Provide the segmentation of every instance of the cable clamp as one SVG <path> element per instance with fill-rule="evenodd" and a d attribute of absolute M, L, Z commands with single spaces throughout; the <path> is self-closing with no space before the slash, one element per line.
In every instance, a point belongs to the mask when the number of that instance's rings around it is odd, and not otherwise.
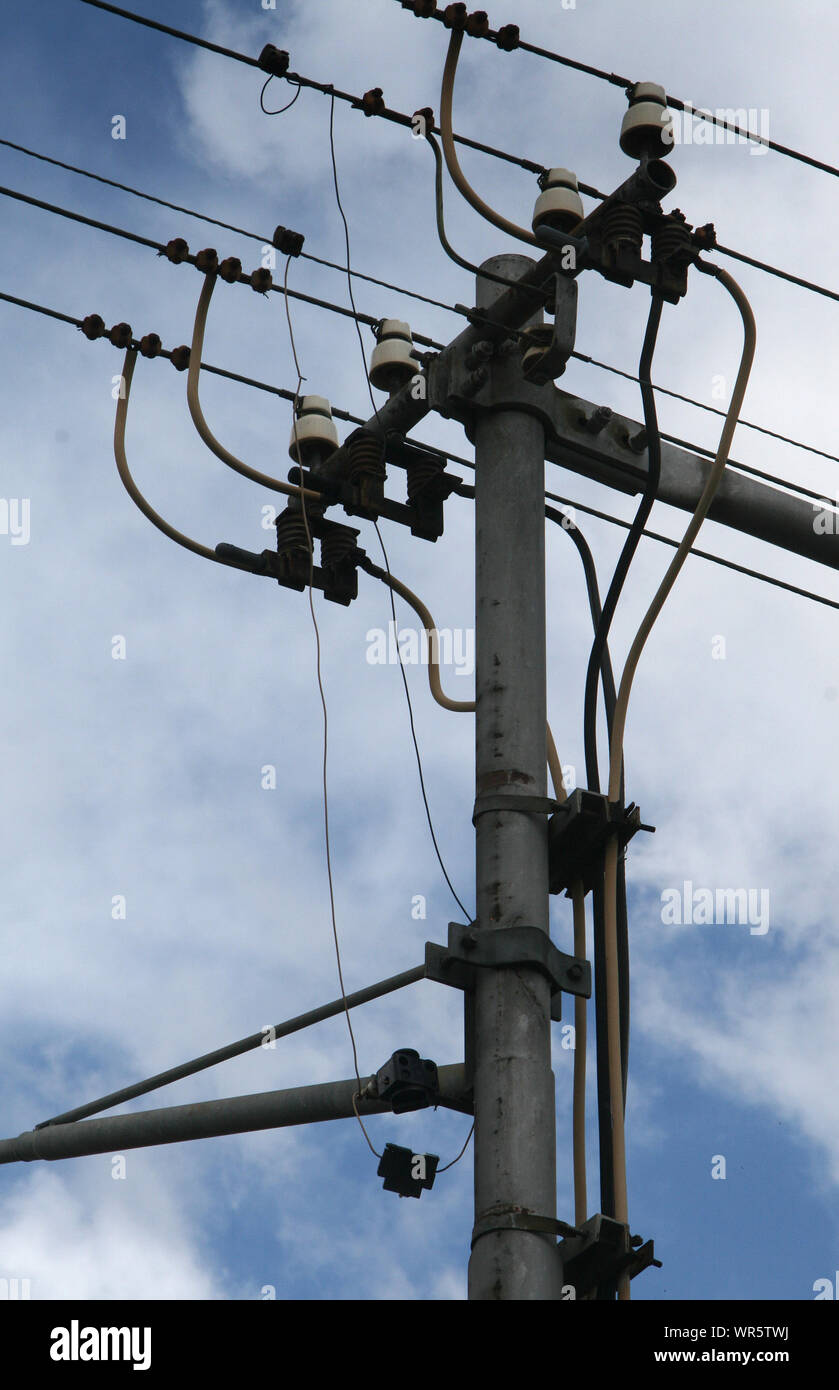
<path fill-rule="evenodd" d="M 290 56 L 287 51 L 279 49 L 271 44 L 267 44 L 262 50 L 257 61 L 258 66 L 264 71 L 276 77 L 283 77 L 289 69 Z"/>
<path fill-rule="evenodd" d="M 471 1239 L 471 1249 L 481 1237 L 494 1231 L 507 1230 L 516 1230 L 540 1234 L 558 1235 L 570 1238 L 580 1236 L 581 1232 L 571 1225 L 555 1218 L 539 1216 L 525 1211 L 517 1206 L 506 1210 L 501 1210 L 475 1223 Z"/>
<path fill-rule="evenodd" d="M 587 998 L 591 997 L 591 970 L 589 962 L 560 951 L 544 930 L 531 925 L 519 925 L 493 929 L 477 929 L 474 924 L 449 923 L 448 948 L 426 941 L 425 968 L 427 978 L 468 991 L 475 988 L 475 972 L 479 967 L 496 969 L 526 967 L 536 969 L 547 978 L 551 988 L 550 1018 L 561 1022 L 561 992 Z"/>
<path fill-rule="evenodd" d="M 633 802 L 624 807 L 618 802 L 612 802 L 603 794 L 577 787 L 558 807 L 548 824 L 549 850 L 549 890 L 552 895 L 566 891 L 569 896 L 574 883 L 581 882 L 587 894 L 602 877 L 604 852 L 609 841 L 615 837 L 622 849 L 639 830 L 654 832 L 655 827 L 642 823 L 639 809 Z"/>
<path fill-rule="evenodd" d="M 537 813 L 548 814 L 557 811 L 562 803 L 550 798 L 499 791 L 478 796 L 475 801 L 471 823 L 476 826 L 478 816 L 493 811 L 516 811 L 531 814 Z"/>

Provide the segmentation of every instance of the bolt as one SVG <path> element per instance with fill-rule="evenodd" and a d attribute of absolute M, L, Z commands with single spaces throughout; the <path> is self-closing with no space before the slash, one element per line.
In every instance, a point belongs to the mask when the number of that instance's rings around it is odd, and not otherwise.
<path fill-rule="evenodd" d="M 479 367 L 467 375 L 463 383 L 462 390 L 464 395 L 471 396 L 477 393 L 486 383 L 488 379 L 488 371 L 486 367 Z"/>
<path fill-rule="evenodd" d="M 648 437 L 646 429 L 642 428 L 636 434 L 631 436 L 628 433 L 625 438 L 625 442 L 632 451 L 637 454 L 641 454 L 647 449 L 648 443 Z"/>
<path fill-rule="evenodd" d="M 580 964 L 575 962 L 569 966 L 567 972 L 568 978 L 574 981 L 580 980 L 583 975 L 583 968 Z"/>

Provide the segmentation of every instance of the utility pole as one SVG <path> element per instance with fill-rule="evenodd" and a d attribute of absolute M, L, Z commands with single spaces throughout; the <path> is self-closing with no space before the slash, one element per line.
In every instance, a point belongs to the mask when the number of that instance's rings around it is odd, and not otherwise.
<path fill-rule="evenodd" d="M 540 420 L 522 410 L 482 411 L 475 427 L 476 463 L 476 868 L 477 930 L 486 933 L 524 925 L 549 932 L 547 820 L 544 814 L 516 809 L 483 809 L 480 798 L 546 797 L 546 686 L 544 469 L 545 431 Z M 496 1224 L 521 1212 L 556 1218 L 555 1092 L 551 1067 L 550 990 L 547 979 L 535 967 L 478 970 L 474 993 L 475 1235 L 469 1270 L 469 1298 L 479 1300 L 558 1299 L 562 1283 L 555 1236 Z M 488 367 L 505 398 L 519 371 L 518 354 L 504 353 L 504 343 Z M 494 256 L 481 267 L 514 281 L 533 263 L 522 255 Z M 500 296 L 500 286 L 478 276 L 476 304 L 483 312 Z M 527 326 L 542 322 L 541 312 Z"/>

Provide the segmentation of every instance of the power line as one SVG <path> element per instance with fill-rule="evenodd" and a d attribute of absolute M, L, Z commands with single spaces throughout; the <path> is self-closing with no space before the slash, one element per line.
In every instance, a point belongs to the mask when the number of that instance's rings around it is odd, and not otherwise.
<path fill-rule="evenodd" d="M 521 50 L 620 87 L 630 94 L 637 85 L 636 81 L 530 43 L 520 38 L 518 25 L 507 25 L 495 32 L 486 25 L 474 25 L 468 29 L 464 7 L 463 23 L 451 24 L 446 12 L 435 9 L 428 13 L 423 9 L 416 17 L 435 19 L 449 27 L 462 28 L 472 36 L 492 42 L 505 51 Z M 667 105 L 755 143 L 761 144 L 785 156 L 839 178 L 839 168 L 786 146 L 741 126 L 738 122 L 667 94 L 665 98 Z M 417 11 L 411 0 L 398 0 L 402 8 Z"/>
<path fill-rule="evenodd" d="M 255 67 L 259 67 L 258 60 L 159 23 L 99 0 L 80 1 Z M 324 83 L 289 72 L 283 76 L 297 88 L 308 87 L 349 103 L 354 109 L 360 109 L 403 126 L 413 126 L 413 117 L 383 106 L 368 112 L 363 99 Z M 798 153 L 763 137 L 744 131 L 736 122 L 732 123 L 672 97 L 666 97 L 668 104 L 683 111 L 691 112 L 705 120 L 755 140 L 779 152 L 839 176 L 839 169 Z M 713 249 L 771 275 L 828 298 L 839 301 L 839 293 L 730 248 L 716 245 Z M 457 142 L 515 165 L 538 176 L 547 172 L 545 166 L 453 132 L 453 139 Z M 516 46 L 593 75 L 604 78 L 626 88 L 636 85 L 628 80 L 519 41 Z M 578 181 L 579 191 L 602 202 L 608 196 L 595 187 Z M 433 125 L 431 129 L 439 134 L 439 126 Z M 442 20 L 443 16 L 437 13 L 431 16 Z"/>
<path fill-rule="evenodd" d="M 265 245 L 272 245 L 272 239 L 124 184 L 0 137 L 0 144 L 31 157 L 75 173 L 186 215 L 230 231 Z M 463 306 L 450 304 L 407 287 L 391 283 L 352 268 L 353 276 L 465 318 L 466 312 Z M 715 246 L 716 250 L 817 293 L 839 300 L 839 294 L 725 247 Z M 739 425 L 839 464 L 839 456 L 749 421 L 741 420 Z M 632 373 L 603 362 L 587 354 L 574 350 L 571 357 L 638 384 L 638 377 Z M 657 384 L 656 391 L 722 417 L 725 412 L 696 399 Z M 347 267 L 301 249 L 300 257 L 346 275 Z M 444 249 L 462 266 L 474 269 L 471 264 L 453 254 L 444 239 Z M 438 344 L 417 334 L 416 341 L 438 348 Z M 104 224 L 98 223 L 100 229 L 118 232 Z M 440 200 L 438 195 L 438 228 L 440 220 Z M 773 475 L 761 474 L 768 478 Z"/>
<path fill-rule="evenodd" d="M 0 186 L 0 194 L 33 206 L 48 212 L 111 234 L 155 250 L 160 255 L 166 255 L 167 245 L 118 227 L 5 187 Z M 369 327 L 376 328 L 380 320 L 374 317 L 298 291 L 288 290 L 288 296 L 363 323 Z M 415 341 L 436 350 L 442 350 L 443 344 L 417 333 L 413 336 Z M 250 283 L 250 278 L 246 273 L 235 277 L 239 283 Z M 283 293 L 282 287 L 271 283 L 265 287 L 277 293 Z M 195 264 L 195 257 L 185 253 L 180 259 Z"/>
<path fill-rule="evenodd" d="M 222 55 L 263 71 L 257 59 L 210 42 L 192 34 L 176 29 L 101 0 L 81 0 L 81 2 Z M 332 85 L 289 71 L 283 75 L 291 84 L 312 89 L 336 98 L 367 114 L 364 98 L 340 90 Z M 546 167 L 471 138 L 455 134 L 454 139 L 464 145 L 512 164 L 538 175 L 546 172 Z M 380 104 L 373 114 L 404 127 L 413 127 L 413 117 Z M 604 197 L 595 190 L 583 189 L 596 197 Z"/>
<path fill-rule="evenodd" d="M 0 144 L 30 157 L 77 174 L 196 219 L 232 232 L 269 247 L 273 244 L 271 236 L 263 236 L 225 221 L 154 195 L 72 164 L 33 150 L 1 137 Z M 352 273 L 355 277 L 459 315 L 464 311 L 438 299 L 359 271 L 354 268 Z M 299 257 L 346 275 L 345 266 L 301 249 Z"/>
<path fill-rule="evenodd" d="M 166 245 L 131 231 L 87 216 L 9 188 L 0 186 L 0 194 L 48 212 L 153 249 L 160 255 L 166 254 Z M 375 317 L 302 292 L 288 289 L 291 297 L 360 322 L 375 329 L 380 321 Z M 741 425 L 839 464 L 838 456 L 748 421 L 742 420 Z M 582 353 L 575 351 L 571 355 L 576 359 L 634 382 L 639 379 L 633 374 Z M 730 466 L 754 473 L 788 488 L 813 496 L 818 495 L 791 481 L 732 462 Z M 656 386 L 656 390 L 703 410 L 718 415 L 725 414 L 718 409 L 668 388 Z M 417 332 L 413 332 L 414 341 L 440 352 L 444 344 Z M 465 309 L 441 304 L 440 306 L 465 315 Z M 249 277 L 244 274 L 238 277 L 240 283 L 249 283 Z M 269 289 L 282 294 L 281 287 L 272 284 Z M 187 255 L 182 258 L 194 264 L 195 257 Z M 333 266 L 346 273 L 348 267 Z M 243 230 L 230 227 L 234 232 Z M 244 232 L 250 237 L 256 234 Z M 152 195 L 139 194 L 144 197 Z"/>
<path fill-rule="evenodd" d="M 693 547 L 690 553 L 695 556 L 824 605 L 839 609 L 839 602 L 725 558 Z M 278 396 L 290 402 L 295 400 L 295 392 L 275 386 L 202 362 L 201 370 Z M 0 300 L 42 315 L 82 328 L 83 320 L 10 294 L 0 290 Z M 628 530 L 630 523 L 603 511 L 561 495 L 545 490 L 546 498 L 575 508 L 580 511 Z M 474 470 L 474 461 L 434 446 L 422 444 L 417 440 L 418 446 L 437 453 L 452 463 Z M 362 425 L 367 423 L 360 418 L 333 405 L 331 409 L 334 416 L 347 422 Z M 675 548 L 679 543 L 665 535 L 645 529 L 645 537 Z M 462 482 L 454 491 L 466 498 L 474 497 L 474 488 Z M 162 348 L 157 355 L 171 360 L 173 353 Z M 699 452 L 706 452 L 690 445 Z M 133 347 L 139 345 L 132 340 Z"/>

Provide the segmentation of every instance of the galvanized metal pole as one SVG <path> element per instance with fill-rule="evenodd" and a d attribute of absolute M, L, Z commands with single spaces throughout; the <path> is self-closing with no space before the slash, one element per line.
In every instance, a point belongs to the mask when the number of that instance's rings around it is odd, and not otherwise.
<path fill-rule="evenodd" d="M 545 432 L 541 422 L 521 409 L 480 412 L 475 429 L 476 457 L 476 795 L 546 796 L 546 683 L 544 481 Z M 551 1070 L 550 993 L 547 980 L 530 966 L 476 971 L 474 1039 L 475 1161 L 475 1236 L 469 1268 L 470 1300 L 549 1300 L 561 1297 L 561 1269 L 554 1236 L 507 1228 L 476 1231 L 517 1212 L 555 1218 L 556 1202 L 554 1077 Z M 535 812 L 490 810 L 476 817 L 477 928 L 484 933 L 524 924 L 548 931 L 548 864 L 546 815 Z M 482 267 L 511 278 L 521 277 L 533 262 L 520 255 L 505 255 L 488 259 Z M 501 402 L 517 380 L 516 354 L 492 366 L 491 390 L 502 381 Z M 500 287 L 478 277 L 477 304 L 484 310 L 498 297 Z"/>

